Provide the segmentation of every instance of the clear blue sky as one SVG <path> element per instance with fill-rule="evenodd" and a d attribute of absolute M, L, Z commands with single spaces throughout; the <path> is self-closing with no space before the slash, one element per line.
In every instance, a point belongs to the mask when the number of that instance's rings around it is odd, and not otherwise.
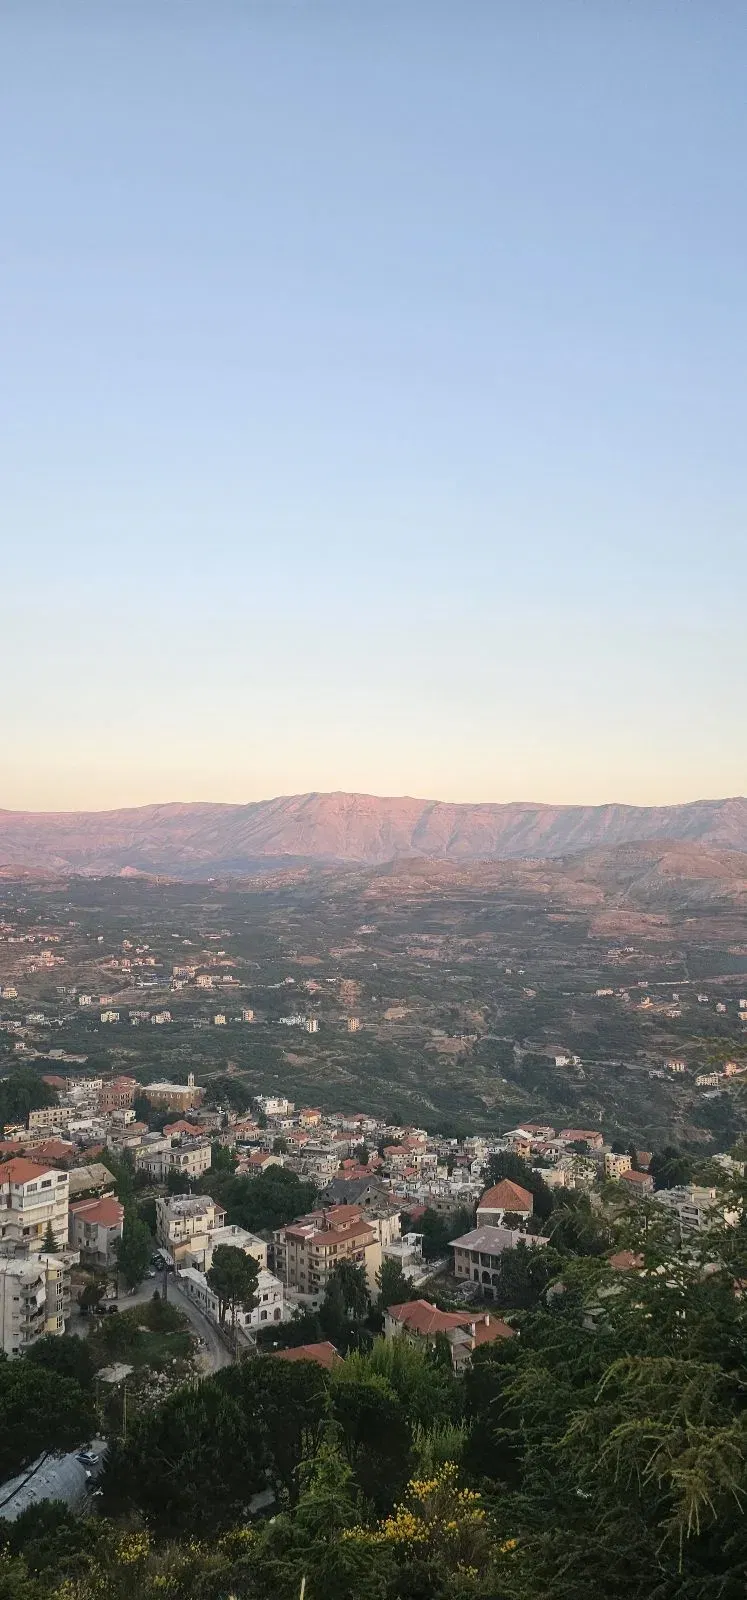
<path fill-rule="evenodd" d="M 0 23 L 0 422 L 2 806 L 52 809 L 200 798 L 240 800 L 331 787 L 476 799 L 667 801 L 747 790 L 743 697 L 747 680 L 747 227 L 745 201 L 747 10 L 743 0 L 80 0 L 5 0 Z"/>

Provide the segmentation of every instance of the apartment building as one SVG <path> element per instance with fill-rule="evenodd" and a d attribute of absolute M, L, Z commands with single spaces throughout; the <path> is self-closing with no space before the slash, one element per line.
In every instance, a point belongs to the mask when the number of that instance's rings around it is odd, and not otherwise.
<path fill-rule="evenodd" d="M 20 1356 L 34 1343 L 46 1334 L 61 1335 L 70 1313 L 70 1267 L 64 1258 L 46 1254 L 31 1257 L 0 1258 L 0 1349 L 6 1357 Z"/>
<path fill-rule="evenodd" d="M 135 1170 L 145 1172 L 156 1181 L 164 1182 L 169 1173 L 175 1172 L 187 1182 L 196 1180 L 211 1168 L 212 1152 L 210 1142 L 206 1140 L 192 1143 L 173 1142 L 170 1137 L 155 1140 L 138 1148 L 135 1157 Z"/>
<path fill-rule="evenodd" d="M 194 1253 L 204 1252 L 209 1245 L 211 1236 L 225 1225 L 225 1211 L 208 1196 L 186 1194 L 156 1199 L 156 1235 L 159 1244 L 177 1264 L 185 1263 L 187 1257 Z"/>
<path fill-rule="evenodd" d="M 343 1260 L 364 1267 L 369 1290 L 376 1292 L 376 1275 L 381 1267 L 382 1249 L 369 1217 L 358 1206 L 336 1206 L 324 1211 L 316 1211 L 274 1232 L 273 1236 L 276 1271 L 286 1285 L 309 1297 L 323 1297 L 331 1273 Z"/>
<path fill-rule="evenodd" d="M 68 1243 L 69 1174 L 65 1171 L 60 1171 L 36 1164 L 22 1157 L 16 1157 L 0 1166 L 0 1239 L 6 1248 L 11 1245 L 29 1252 L 40 1252 L 43 1248 L 49 1224 L 57 1249 L 65 1249 Z"/>
<path fill-rule="evenodd" d="M 116 1260 L 116 1247 L 122 1235 L 124 1209 L 120 1202 L 112 1196 L 71 1202 L 69 1210 L 69 1236 L 70 1248 L 80 1253 L 81 1260 L 84 1264 L 105 1269 L 113 1265 Z"/>
<path fill-rule="evenodd" d="M 604 1168 L 605 1176 L 614 1179 L 621 1177 L 623 1173 L 632 1170 L 632 1158 L 629 1153 L 607 1152 L 604 1158 Z"/>
<path fill-rule="evenodd" d="M 719 1201 L 719 1194 L 715 1187 L 690 1184 L 656 1192 L 656 1201 L 676 1217 L 683 1231 L 698 1232 L 712 1225 L 721 1218 L 730 1224 L 737 1221 L 737 1212 L 723 1209 L 723 1200 Z"/>
<path fill-rule="evenodd" d="M 102 1088 L 99 1095 L 99 1109 L 103 1114 L 132 1107 L 140 1086 L 134 1078 L 121 1076 L 105 1084 Z"/>
<path fill-rule="evenodd" d="M 74 1106 L 56 1105 L 40 1108 L 29 1112 L 28 1121 L 29 1131 L 33 1133 L 48 1132 L 56 1128 L 61 1128 L 68 1122 L 77 1118 L 80 1114 L 79 1108 Z"/>

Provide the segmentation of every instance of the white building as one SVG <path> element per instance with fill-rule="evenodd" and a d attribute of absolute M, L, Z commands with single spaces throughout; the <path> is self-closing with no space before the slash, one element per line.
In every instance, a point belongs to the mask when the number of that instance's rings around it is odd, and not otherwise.
<path fill-rule="evenodd" d="M 279 1323 L 288 1319 L 289 1312 L 282 1282 L 265 1268 L 261 1268 L 258 1277 L 256 1295 L 257 1304 L 249 1311 L 236 1308 L 236 1325 L 246 1333 L 271 1323 Z M 178 1274 L 180 1285 L 199 1308 L 212 1322 L 219 1324 L 218 1299 L 209 1287 L 204 1273 L 193 1267 L 179 1269 Z M 226 1326 L 232 1326 L 230 1312 L 226 1316 Z"/>
<path fill-rule="evenodd" d="M 68 1222 L 69 1180 L 68 1173 L 38 1165 L 22 1157 L 16 1157 L 0 1166 L 0 1239 L 6 1248 L 12 1245 L 27 1252 L 38 1253 L 43 1249 L 49 1225 L 55 1242 L 55 1249 L 65 1249 L 68 1244 Z"/>
<path fill-rule="evenodd" d="M 70 1262 L 48 1253 L 0 1260 L 0 1349 L 8 1358 L 21 1355 L 44 1334 L 62 1335 L 70 1311 Z"/>

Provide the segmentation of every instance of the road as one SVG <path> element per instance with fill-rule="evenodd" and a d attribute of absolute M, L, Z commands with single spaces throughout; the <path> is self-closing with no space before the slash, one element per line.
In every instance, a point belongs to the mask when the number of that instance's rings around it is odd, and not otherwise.
<path fill-rule="evenodd" d="M 198 1354 L 198 1364 L 204 1376 L 232 1364 L 234 1358 L 231 1352 L 224 1344 L 215 1327 L 192 1302 L 179 1286 L 173 1275 L 168 1275 L 167 1300 L 184 1313 L 192 1328 L 203 1341 Z M 151 1300 L 156 1286 L 163 1294 L 163 1285 L 160 1275 L 157 1283 L 147 1278 L 133 1294 L 121 1293 L 118 1303 L 121 1311 L 130 1310 Z M 94 1320 L 81 1316 L 74 1305 L 67 1331 L 80 1337 L 88 1336 Z"/>

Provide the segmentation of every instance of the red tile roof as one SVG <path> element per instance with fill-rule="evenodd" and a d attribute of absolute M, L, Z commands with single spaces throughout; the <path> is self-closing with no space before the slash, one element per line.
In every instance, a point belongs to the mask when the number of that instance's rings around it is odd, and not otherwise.
<path fill-rule="evenodd" d="M 504 1179 L 483 1194 L 478 1203 L 478 1209 L 497 1210 L 512 1212 L 533 1212 L 533 1198 L 532 1193 L 510 1180 Z"/>
<path fill-rule="evenodd" d="M 609 1264 L 613 1270 L 620 1271 L 639 1269 L 644 1266 L 644 1257 L 640 1254 L 627 1249 L 607 1257 Z"/>
<path fill-rule="evenodd" d="M 70 1213 L 76 1216 L 83 1216 L 86 1221 L 93 1222 L 106 1227 L 112 1227 L 122 1223 L 124 1216 L 124 1207 L 115 1197 L 110 1196 L 99 1199 L 83 1200 L 70 1205 Z"/>
<path fill-rule="evenodd" d="M 340 1363 L 342 1359 L 333 1344 L 328 1341 L 321 1342 L 298 1346 L 273 1352 L 274 1358 L 289 1361 L 312 1361 L 328 1370 Z"/>
<path fill-rule="evenodd" d="M 425 1337 L 431 1337 L 441 1333 L 446 1334 L 458 1329 L 472 1334 L 475 1344 L 479 1345 L 503 1337 L 515 1337 L 515 1331 L 499 1318 L 494 1317 L 489 1313 L 477 1313 L 470 1309 L 460 1312 L 444 1312 L 422 1298 L 396 1306 L 389 1307 L 388 1314 L 411 1331 Z"/>
<path fill-rule="evenodd" d="M 652 1187 L 652 1179 L 650 1174 L 633 1170 L 627 1170 L 620 1175 L 620 1182 L 627 1182 L 639 1187 Z"/>
<path fill-rule="evenodd" d="M 3 1184 L 7 1183 L 22 1184 L 29 1183 L 49 1174 L 51 1168 L 37 1165 L 21 1157 L 17 1157 L 4 1164 L 0 1170 L 0 1178 Z"/>

